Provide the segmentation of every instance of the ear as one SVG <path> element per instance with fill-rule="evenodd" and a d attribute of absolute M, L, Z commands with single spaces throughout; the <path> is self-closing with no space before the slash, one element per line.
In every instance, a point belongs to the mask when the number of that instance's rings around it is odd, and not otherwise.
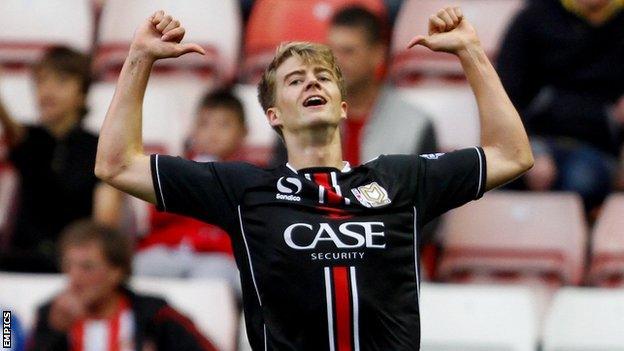
<path fill-rule="evenodd" d="M 267 110 L 265 114 L 271 127 L 278 127 L 282 125 L 281 119 L 280 116 L 281 116 L 279 111 L 276 107 L 272 107 L 268 109 Z"/>
<path fill-rule="evenodd" d="M 343 101 L 341 103 L 341 116 L 340 114 L 341 119 L 347 119 L 347 114 L 348 106 L 347 102 Z"/>

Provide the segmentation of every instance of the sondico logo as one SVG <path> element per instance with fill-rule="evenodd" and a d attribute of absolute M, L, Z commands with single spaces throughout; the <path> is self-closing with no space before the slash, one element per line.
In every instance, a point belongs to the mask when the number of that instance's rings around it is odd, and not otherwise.
<path fill-rule="evenodd" d="M 338 226 L 337 230 L 331 227 L 329 223 L 321 223 L 316 227 L 310 224 L 304 223 L 296 223 L 287 227 L 284 232 L 284 239 L 287 245 L 292 248 L 298 250 L 304 250 L 315 249 L 319 242 L 325 241 L 333 243 L 338 249 L 352 249 L 364 247 L 368 248 L 381 249 L 385 248 L 386 244 L 384 239 L 385 235 L 383 222 L 346 222 Z"/>
<path fill-rule="evenodd" d="M 301 197 L 295 195 L 299 193 L 302 189 L 302 184 L 300 180 L 296 178 L 292 177 L 281 177 L 277 182 L 277 189 L 280 193 L 276 194 L 276 199 L 282 200 L 295 201 L 301 201 Z M 287 193 L 289 195 L 283 195 Z"/>

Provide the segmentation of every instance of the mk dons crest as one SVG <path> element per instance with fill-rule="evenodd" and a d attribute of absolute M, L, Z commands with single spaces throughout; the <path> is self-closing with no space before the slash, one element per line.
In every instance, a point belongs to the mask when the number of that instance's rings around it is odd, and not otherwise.
<path fill-rule="evenodd" d="M 391 201 L 386 190 L 375 182 L 353 189 L 350 189 L 358 201 L 363 205 L 370 208 L 373 207 L 380 207 L 389 204 Z"/>

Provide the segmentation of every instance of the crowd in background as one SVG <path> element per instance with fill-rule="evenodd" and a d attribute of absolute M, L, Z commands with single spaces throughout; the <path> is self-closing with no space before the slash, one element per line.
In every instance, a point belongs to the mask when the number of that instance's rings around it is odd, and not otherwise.
<path fill-rule="evenodd" d="M 19 124 L 0 103 L 0 119 L 8 163 L 18 172 L 20 184 L 10 233 L 1 233 L 10 240 L 0 253 L 0 270 L 19 272 L 65 272 L 71 279 L 67 290 L 41 309 L 31 349 L 64 350 L 84 325 L 75 323 L 99 316 L 115 318 L 131 310 L 143 333 L 138 342 L 164 348 L 168 341 L 158 336 L 172 333 L 201 349 L 210 349 L 210 342 L 196 335 L 163 300 L 135 295 L 123 285 L 130 273 L 163 277 L 224 278 L 241 299 L 238 276 L 227 234 L 217 227 L 183 217 L 161 213 L 149 206 L 149 230 L 132 244 L 120 245 L 125 239 L 114 236 L 127 229 L 122 219 L 128 199 L 116 190 L 100 183 L 93 173 L 98 136 L 85 130 L 81 123 L 86 113 L 86 99 L 91 79 L 89 56 L 67 47 L 53 47 L 32 68 L 39 113 L 38 123 L 31 125 Z M 507 187 L 535 191 L 570 191 L 580 194 L 590 219 L 596 216 L 604 199 L 613 191 L 624 190 L 624 63 L 624 2 L 617 0 L 528 0 L 506 31 L 495 63 L 503 83 L 526 125 L 536 159 L 535 167 L 525 176 Z M 389 61 L 389 34 L 402 1 L 386 0 L 388 18 L 383 18 L 357 5 L 343 9 L 332 16 L 326 43 L 332 48 L 345 76 L 349 116 L 342 128 L 344 158 L 355 166 L 380 154 L 401 153 L 417 154 L 440 152 L 432 119 L 415 105 L 406 103 L 383 78 Z M 202 162 L 247 159 L 241 150 L 248 131 L 243 105 L 229 87 L 207 91 L 196 109 L 196 117 L 183 146 L 184 157 Z M 277 137 L 270 164 L 285 163 L 285 149 Z M 253 6 L 252 0 L 241 0 L 242 17 L 248 18 Z M 73 222 L 90 217 L 95 223 L 82 221 L 66 229 Z M 117 244 L 108 248 L 108 237 L 113 237 Z"/>

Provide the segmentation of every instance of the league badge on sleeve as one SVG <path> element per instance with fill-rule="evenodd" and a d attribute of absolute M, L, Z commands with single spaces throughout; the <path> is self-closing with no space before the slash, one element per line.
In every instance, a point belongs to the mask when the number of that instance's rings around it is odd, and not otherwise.
<path fill-rule="evenodd" d="M 363 205 L 369 208 L 380 207 L 391 203 L 391 200 L 389 199 L 387 191 L 376 182 L 371 183 L 354 189 L 350 189 L 358 201 Z"/>

